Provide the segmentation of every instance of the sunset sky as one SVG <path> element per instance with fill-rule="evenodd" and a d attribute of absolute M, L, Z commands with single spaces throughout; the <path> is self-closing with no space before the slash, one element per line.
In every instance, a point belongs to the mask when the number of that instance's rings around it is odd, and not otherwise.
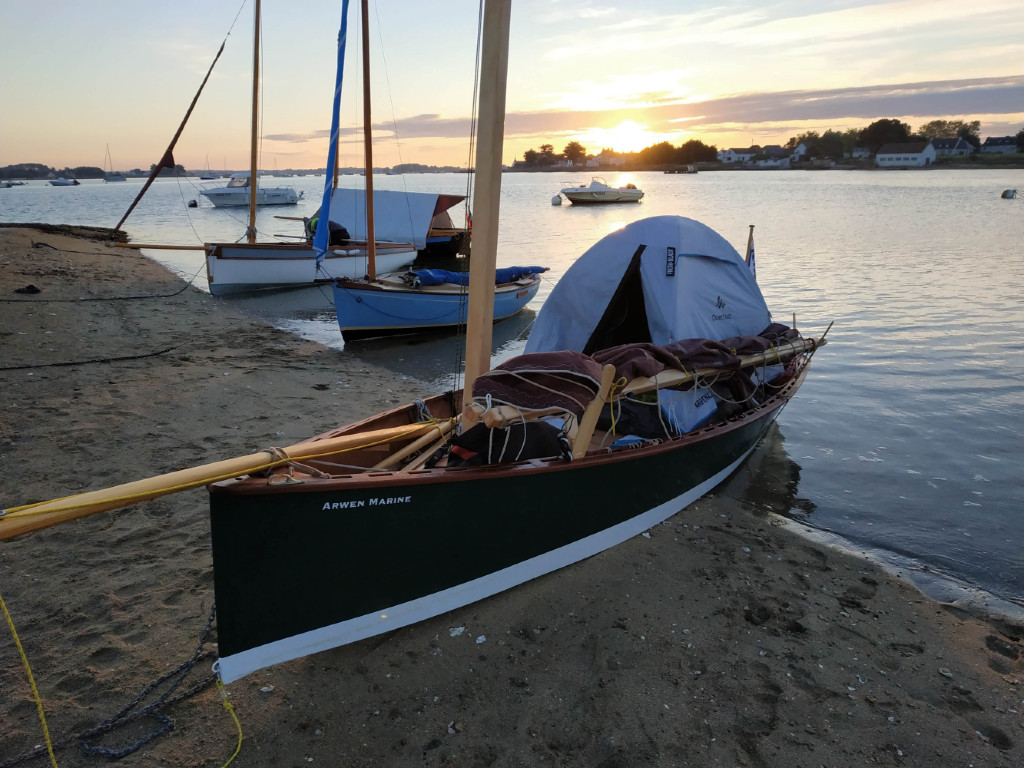
<path fill-rule="evenodd" d="M 807 130 L 861 128 L 880 118 L 896 118 L 916 128 L 933 119 L 981 120 L 981 137 L 1011 135 L 1024 128 L 1024 13 L 1020 0 L 878 0 L 719 0 L 633 0 L 627 3 L 543 0 L 513 0 L 504 162 L 509 163 L 548 142 L 559 153 L 570 140 L 580 141 L 592 155 L 606 147 L 631 152 L 664 140 L 678 145 L 694 137 L 720 148 L 782 143 Z M 175 151 L 175 160 L 191 169 L 248 168 L 253 0 L 116 0 L 25 2 L 2 0 L 0 7 L 0 166 L 33 161 L 57 168 L 102 164 L 108 144 L 116 169 L 149 168 L 165 150 L 223 39 L 226 48 Z M 409 163 L 464 165 L 468 162 L 478 4 L 467 0 L 370 0 L 375 166 Z M 325 166 L 341 0 L 263 0 L 261 167 L 268 170 Z M 362 165 L 358 2 L 353 2 L 342 111 L 342 165 Z"/>

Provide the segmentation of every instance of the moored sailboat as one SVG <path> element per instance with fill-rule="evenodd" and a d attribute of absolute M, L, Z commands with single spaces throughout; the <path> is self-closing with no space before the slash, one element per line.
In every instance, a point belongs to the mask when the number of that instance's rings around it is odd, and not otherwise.
<path fill-rule="evenodd" d="M 389 274 L 378 269 L 371 250 L 366 278 L 341 278 L 333 284 L 333 300 L 340 331 L 346 341 L 387 335 L 410 333 L 462 325 L 467 322 L 470 305 L 466 298 L 469 281 L 465 274 L 442 270 L 428 270 Z M 538 293 L 541 274 L 547 267 L 508 267 L 497 274 L 491 270 L 495 282 L 482 290 L 490 290 L 490 319 L 495 323 L 522 310 Z M 369 28 L 364 0 L 362 19 L 363 49 L 363 105 L 365 166 L 368 170 L 365 215 L 367 236 L 371 241 L 375 225 L 374 209 L 375 195 L 372 184 L 372 144 L 370 127 Z"/>
<path fill-rule="evenodd" d="M 124 247 L 193 250 L 205 250 L 207 279 L 210 293 L 218 296 L 313 286 L 330 282 L 340 277 L 361 277 L 367 273 L 368 244 L 357 240 L 329 244 L 318 257 L 309 241 L 287 242 L 258 242 L 256 222 L 258 205 L 296 203 L 299 197 L 292 188 L 267 188 L 258 184 L 259 90 L 261 19 L 261 1 L 257 0 L 254 4 L 252 113 L 249 171 L 233 174 L 227 186 L 200 192 L 217 205 L 247 206 L 249 215 L 243 242 L 208 242 L 201 246 L 176 246 L 126 243 Z M 119 230 L 161 170 L 175 167 L 172 151 L 181 134 L 223 48 L 222 44 L 172 141 L 141 190 L 114 229 Z M 414 261 L 418 252 L 412 244 L 391 242 L 381 245 L 381 260 L 387 269 L 397 269 Z M 257 180 L 255 196 L 251 194 L 253 178 Z M 338 42 L 344 51 L 344 39 Z"/>

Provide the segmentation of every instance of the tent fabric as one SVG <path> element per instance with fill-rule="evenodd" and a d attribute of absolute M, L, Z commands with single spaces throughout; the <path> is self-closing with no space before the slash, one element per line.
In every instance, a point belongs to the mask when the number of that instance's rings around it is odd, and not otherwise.
<path fill-rule="evenodd" d="M 412 282 L 413 286 L 430 286 L 448 283 L 458 285 L 469 285 L 469 273 L 435 269 L 415 269 L 408 272 L 415 276 Z M 531 275 L 545 272 L 549 268 L 537 266 L 527 266 L 525 267 L 509 267 L 497 269 L 495 275 L 495 283 L 499 285 L 512 282 Z"/>
<path fill-rule="evenodd" d="M 559 350 L 593 351 L 604 346 L 634 342 L 648 342 L 663 346 L 683 339 L 726 339 L 731 337 L 756 335 L 771 323 L 770 313 L 753 274 L 738 252 L 724 238 L 706 225 L 683 216 L 658 216 L 639 220 L 603 238 L 582 255 L 558 282 L 541 309 L 527 343 L 525 353 Z M 624 318 L 618 330 L 607 327 L 603 333 L 612 343 L 595 347 L 593 337 L 599 325 L 606 325 L 617 316 Z M 638 303 L 636 290 L 622 285 L 624 280 L 633 280 L 642 292 L 646 328 L 637 328 Z M 639 252 L 639 267 L 630 268 Z"/>
<path fill-rule="evenodd" d="M 465 196 L 447 194 L 374 190 L 373 197 L 375 240 L 405 243 L 413 243 L 420 251 L 426 247 L 427 234 L 435 217 L 465 200 Z M 346 227 L 354 239 L 363 240 L 367 239 L 366 214 L 366 190 L 338 188 L 333 191 L 328 219 Z"/>

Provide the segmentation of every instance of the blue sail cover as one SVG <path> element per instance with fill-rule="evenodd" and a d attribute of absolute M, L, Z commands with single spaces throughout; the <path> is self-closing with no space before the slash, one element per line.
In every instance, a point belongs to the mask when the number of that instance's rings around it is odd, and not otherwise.
<path fill-rule="evenodd" d="M 347 37 L 348 0 L 342 0 L 341 20 L 338 38 L 338 49 L 336 71 L 336 83 L 332 105 L 331 131 L 325 178 L 325 186 L 320 210 L 329 212 L 330 206 L 337 149 L 339 138 L 339 117 L 345 54 Z M 325 222 L 325 226 L 318 226 L 314 235 L 313 246 L 316 257 L 316 264 L 318 271 L 329 244 L 330 229 Z"/>
<path fill-rule="evenodd" d="M 541 308 L 526 345 L 525 353 L 565 350 L 589 352 L 615 344 L 646 341 L 662 345 L 689 338 L 723 339 L 756 334 L 768 326 L 772 318 L 751 269 L 737 251 L 715 231 L 700 222 L 680 216 L 657 216 L 637 221 L 603 238 L 582 255 L 558 282 Z"/>
<path fill-rule="evenodd" d="M 456 272 L 438 269 L 416 269 L 409 271 L 417 277 L 413 285 L 429 286 L 447 283 L 459 285 L 469 285 L 469 272 Z M 532 266 L 518 267 L 497 268 L 495 275 L 495 283 L 499 285 L 515 281 L 533 274 L 538 274 L 547 271 L 548 267 Z"/>

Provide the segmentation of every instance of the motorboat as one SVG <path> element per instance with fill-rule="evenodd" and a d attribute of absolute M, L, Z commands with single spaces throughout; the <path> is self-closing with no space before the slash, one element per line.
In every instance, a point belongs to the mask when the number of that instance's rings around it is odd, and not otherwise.
<path fill-rule="evenodd" d="M 230 175 L 227 186 L 201 190 L 200 194 L 206 197 L 216 207 L 249 207 L 251 184 L 251 172 L 239 172 Z M 264 187 L 257 184 L 256 205 L 281 205 L 296 204 L 303 195 L 288 187 Z"/>
<path fill-rule="evenodd" d="M 594 176 L 588 186 L 579 186 L 563 187 L 560 192 L 564 197 L 574 204 L 585 204 L 638 202 L 645 194 L 633 184 L 629 183 L 622 187 L 611 187 L 602 177 Z"/>
<path fill-rule="evenodd" d="M 49 180 L 49 184 L 53 186 L 63 187 L 66 186 L 76 186 L 81 184 L 77 179 L 67 179 L 63 177 L 58 178 Z"/>

